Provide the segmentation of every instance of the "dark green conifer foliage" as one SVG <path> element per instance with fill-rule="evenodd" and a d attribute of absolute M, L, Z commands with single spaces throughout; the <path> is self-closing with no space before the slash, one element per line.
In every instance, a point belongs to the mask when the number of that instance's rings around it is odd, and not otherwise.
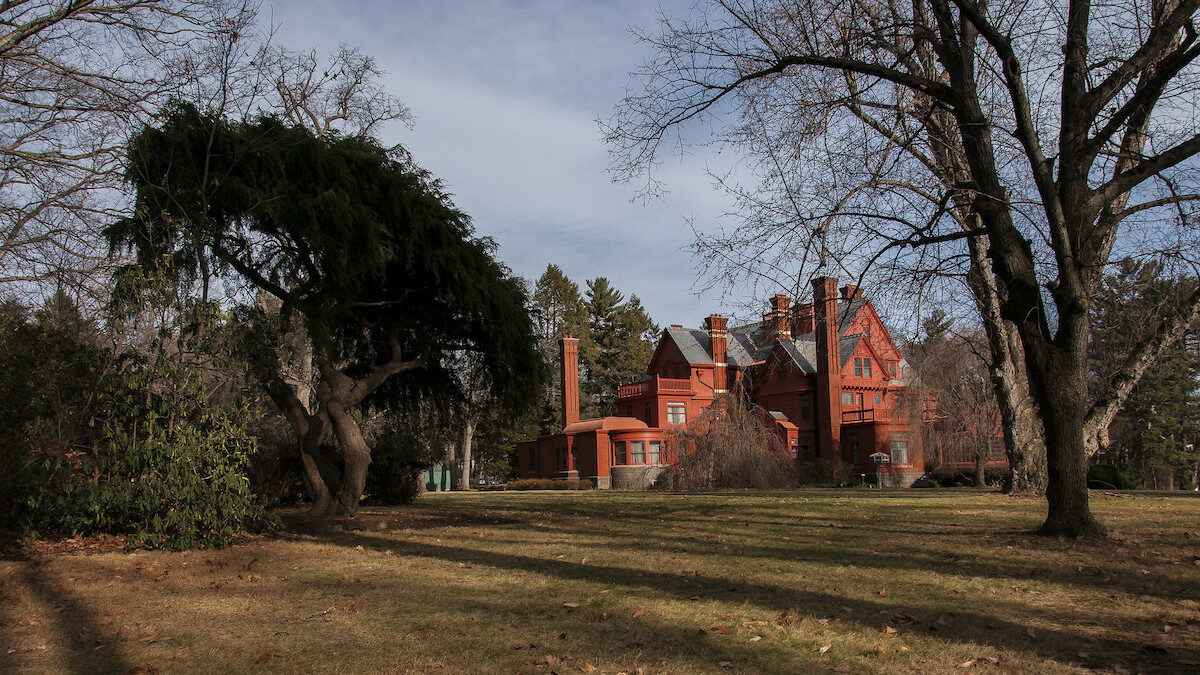
<path fill-rule="evenodd" d="M 320 137 L 270 116 L 242 122 L 219 119 L 180 102 L 163 113 L 161 126 L 143 129 L 130 144 L 128 178 L 136 193 L 136 215 L 112 225 L 108 234 L 114 247 L 134 249 L 139 267 L 161 269 L 177 280 L 206 279 L 210 272 L 235 281 L 249 293 L 267 292 L 280 300 L 284 319 L 298 313 L 312 341 L 320 377 L 330 392 L 319 412 L 329 416 L 346 464 L 331 512 L 352 512 L 362 491 L 370 452 L 351 413 L 370 396 L 401 395 L 421 380 L 438 388 L 450 381 L 445 365 L 446 353 L 463 350 L 475 352 L 495 384 L 493 395 L 511 406 L 529 405 L 538 392 L 543 374 L 522 283 L 494 258 L 494 243 L 474 236 L 469 218 L 454 206 L 438 181 L 414 164 L 403 150 L 381 148 L 372 138 L 331 135 Z"/>
<path fill-rule="evenodd" d="M 1200 462 L 1200 360 L 1197 337 L 1193 331 L 1183 342 L 1171 347 L 1146 371 L 1109 429 L 1110 445 L 1100 461 L 1113 466 L 1135 484 L 1150 488 L 1194 487 Z M 1160 264 L 1124 259 L 1114 274 L 1107 276 L 1093 306 L 1093 339 L 1090 348 L 1093 396 L 1102 393 L 1119 362 L 1120 355 L 1128 352 L 1134 340 L 1164 312 L 1187 297 L 1195 289 L 1196 279 L 1169 276 Z"/>

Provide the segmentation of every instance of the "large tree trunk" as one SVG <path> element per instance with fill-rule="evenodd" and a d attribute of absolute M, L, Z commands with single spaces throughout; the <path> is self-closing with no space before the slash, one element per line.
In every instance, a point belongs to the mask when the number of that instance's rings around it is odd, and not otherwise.
<path fill-rule="evenodd" d="M 456 444 L 452 441 L 447 441 L 444 446 L 443 451 L 443 465 L 450 479 L 450 485 L 444 487 L 444 489 L 451 490 L 457 489 L 457 485 L 460 479 L 460 476 L 457 470 L 457 455 Z"/>
<path fill-rule="evenodd" d="M 1086 358 L 1086 331 L 1082 339 L 1077 334 L 1059 344 L 1039 345 L 1043 355 L 1041 368 L 1028 371 L 1044 424 L 1047 452 L 1048 480 L 1046 492 L 1048 511 L 1046 519 L 1038 532 L 1046 535 L 1071 537 L 1106 536 L 1106 530 L 1094 517 L 1090 510 L 1087 482 L 1088 462 L 1084 446 L 1084 422 L 1087 388 L 1085 364 Z"/>
<path fill-rule="evenodd" d="M 988 261 L 984 237 L 973 237 L 968 240 L 970 263 L 967 279 L 983 323 L 989 344 L 991 381 L 1001 416 L 1001 423 L 1006 455 L 1009 461 L 1009 477 L 1004 491 L 1017 494 L 1041 494 L 1046 489 L 1046 451 L 1042 426 L 1029 390 L 1024 361 L 1023 348 L 1016 327 L 1002 318 L 999 292 Z"/>
<path fill-rule="evenodd" d="M 473 438 L 475 430 L 475 424 L 473 420 L 464 420 L 460 445 L 459 460 L 461 464 L 459 468 L 459 484 L 455 489 L 469 490 L 471 483 L 471 466 L 473 442 Z"/>
<path fill-rule="evenodd" d="M 1001 413 L 1006 455 L 1009 461 L 1009 477 L 1005 491 L 1015 494 L 1039 495 L 1045 492 L 1047 485 L 1047 452 L 1042 422 L 1037 413 L 1037 408 L 1029 390 L 1022 347 L 1015 327 L 1005 322 L 1003 326 L 1004 337 L 1008 346 L 1005 352 L 1006 360 L 1001 363 L 1002 377 L 993 377 L 993 385 L 997 390 L 997 398 Z"/>
<path fill-rule="evenodd" d="M 358 424 L 349 411 L 335 396 L 330 402 L 327 409 L 335 435 L 344 458 L 343 472 L 336 496 L 327 511 L 328 515 L 354 515 L 364 491 L 367 472 L 371 459 L 370 449 L 363 436 Z"/>
<path fill-rule="evenodd" d="M 310 515 L 323 515 L 328 512 L 331 498 L 331 490 L 320 468 L 318 460 L 321 443 L 328 429 L 328 424 L 325 420 L 315 416 L 309 430 L 299 439 L 300 451 L 304 479 L 313 500 L 313 504 L 310 511 Z"/>

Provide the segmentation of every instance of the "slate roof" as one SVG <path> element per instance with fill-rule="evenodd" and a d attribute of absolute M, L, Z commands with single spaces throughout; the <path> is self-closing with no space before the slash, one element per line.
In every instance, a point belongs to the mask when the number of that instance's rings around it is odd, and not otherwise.
<path fill-rule="evenodd" d="M 841 366 L 844 367 L 849 361 L 853 351 L 859 344 L 863 337 L 863 333 L 855 333 L 857 334 L 843 335 L 839 340 L 839 351 L 842 361 Z"/>
<path fill-rule="evenodd" d="M 730 328 L 727 337 L 727 364 L 736 367 L 745 367 L 765 360 L 773 344 L 764 339 L 764 321 Z M 706 331 L 672 326 L 665 330 L 691 365 L 713 365 L 709 335 Z M 811 332 L 788 339 L 776 339 L 785 352 L 803 373 L 816 374 L 816 334 Z M 843 323 L 848 323 L 866 303 L 866 299 L 860 298 L 852 300 L 839 299 L 838 310 Z M 842 367 L 848 362 L 854 349 L 864 337 L 861 333 L 841 336 L 839 343 L 839 350 L 842 356 Z"/>
<path fill-rule="evenodd" d="M 816 374 L 816 343 L 815 334 L 809 333 L 790 340 L 778 340 L 786 353 L 801 372 L 811 374 Z"/>
<path fill-rule="evenodd" d="M 713 364 L 709 334 L 705 330 L 671 327 L 667 328 L 667 332 L 688 362 L 693 365 L 704 365 Z M 761 350 L 748 335 L 730 332 L 727 337 L 726 364 L 737 367 L 745 367 L 763 359 L 758 356 Z"/>

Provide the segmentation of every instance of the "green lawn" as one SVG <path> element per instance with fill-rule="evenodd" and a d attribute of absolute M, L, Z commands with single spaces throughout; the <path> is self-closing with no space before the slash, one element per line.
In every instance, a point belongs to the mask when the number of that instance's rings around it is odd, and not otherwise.
<path fill-rule="evenodd" d="M 251 539 L 225 551 L 61 553 L 51 546 L 35 546 L 27 556 L 0 561 L 0 668 L 36 671 L 251 671 L 638 672 L 962 671 L 1049 672 L 1090 669 L 1182 671 L 1200 668 L 1200 498 L 1094 495 L 1094 509 L 1115 535 L 1102 543 L 1048 540 L 1025 534 L 1041 522 L 1043 502 L 974 491 L 837 491 L 814 489 L 787 493 L 676 495 L 634 492 L 430 494 L 408 509 L 368 509 L 353 520 L 325 523 L 285 514 L 292 533 Z"/>

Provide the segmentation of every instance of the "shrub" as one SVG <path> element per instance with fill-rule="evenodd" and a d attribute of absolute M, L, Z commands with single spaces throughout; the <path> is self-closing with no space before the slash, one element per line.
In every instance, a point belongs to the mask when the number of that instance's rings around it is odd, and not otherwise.
<path fill-rule="evenodd" d="M 857 484 L 857 477 L 851 465 L 845 462 L 839 457 L 819 459 L 810 466 L 801 470 L 801 479 L 804 483 L 835 487 Z"/>
<path fill-rule="evenodd" d="M 30 487 L 22 530 L 33 535 L 89 535 L 103 533 L 127 536 L 129 546 L 173 549 L 227 546 L 238 530 L 272 528 L 277 521 L 256 504 L 245 470 L 256 441 L 246 430 L 247 406 L 213 401 L 189 378 L 167 378 L 166 382 L 156 380 L 154 366 L 129 358 L 99 392 L 97 410 L 89 424 L 94 430 L 91 447 L 42 458 L 39 480 Z"/>
<path fill-rule="evenodd" d="M 940 487 L 960 487 L 975 486 L 975 468 L 956 468 L 942 467 L 933 470 L 929 474 L 930 479 Z M 985 467 L 985 484 L 990 485 L 999 485 L 1008 478 L 1009 472 L 1008 467 Z"/>
<path fill-rule="evenodd" d="M 505 486 L 505 490 L 587 490 L 594 489 L 592 482 L 588 480 L 554 479 L 522 479 L 508 482 Z"/>
<path fill-rule="evenodd" d="M 796 487 L 798 476 L 795 464 L 779 434 L 769 426 L 774 421 L 765 410 L 749 403 L 740 383 L 735 389 L 719 397 L 700 415 L 685 426 L 670 429 L 666 436 L 668 455 L 678 459 L 666 469 L 654 485 L 673 490 L 760 489 L 778 489 Z"/>
<path fill-rule="evenodd" d="M 1142 488 L 1143 482 L 1135 472 L 1122 470 L 1115 466 L 1109 465 L 1091 465 L 1088 471 L 1088 487 L 1099 489 L 1112 489 L 1125 490 Z"/>

